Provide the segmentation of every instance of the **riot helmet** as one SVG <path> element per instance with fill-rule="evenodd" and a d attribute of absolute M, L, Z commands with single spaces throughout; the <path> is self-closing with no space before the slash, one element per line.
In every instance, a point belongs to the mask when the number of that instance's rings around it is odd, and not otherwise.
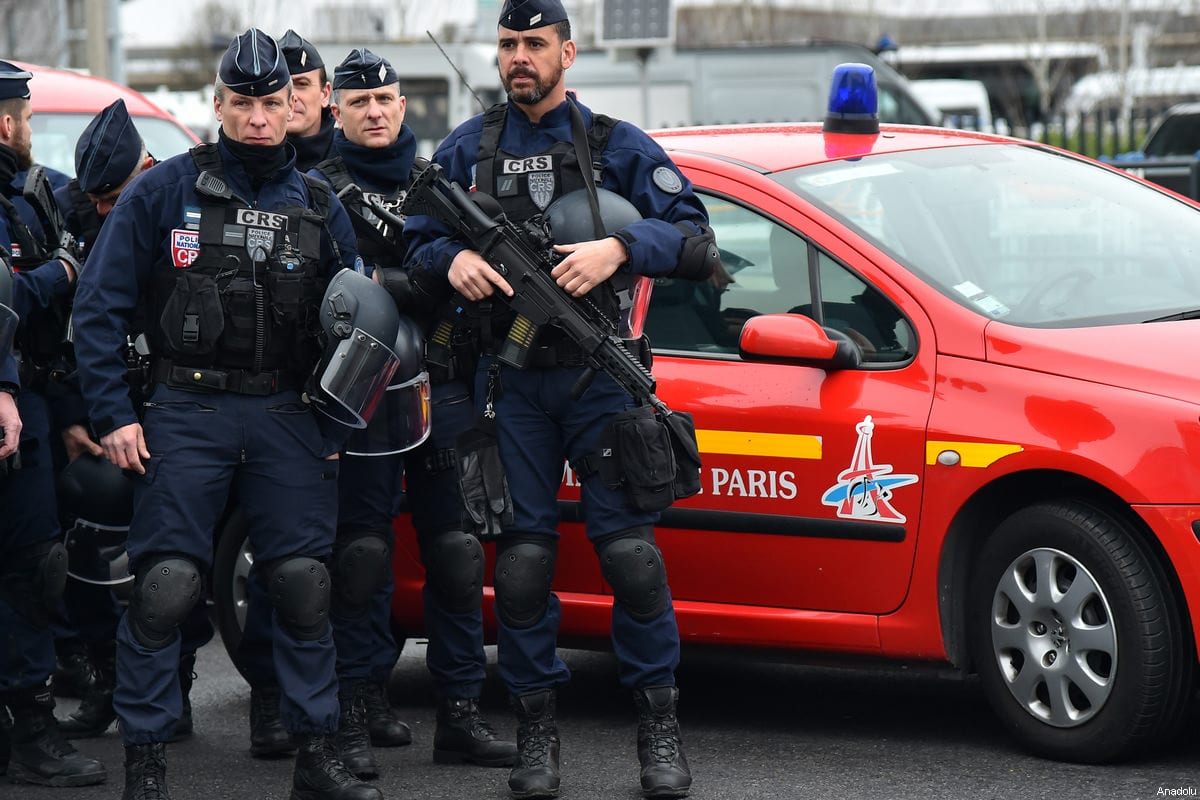
<path fill-rule="evenodd" d="M 554 245 L 573 244 L 597 239 L 597 229 L 587 187 L 572 191 L 558 198 L 549 205 L 542 216 Z M 616 294 L 618 334 L 623 338 L 633 339 L 641 336 L 654 282 L 647 277 L 619 271 L 609 280 Z M 633 223 L 642 219 L 642 215 L 630 201 L 616 193 L 602 188 L 596 188 L 596 197 L 603 234 L 610 235 Z"/>
<path fill-rule="evenodd" d="M 397 355 L 397 368 L 381 402 L 366 428 L 352 432 L 346 447 L 347 454 L 357 456 L 377 456 L 398 454 L 416 448 L 428 438 L 431 426 L 429 373 L 424 369 L 424 337 L 418 325 L 408 317 L 402 315 L 393 352 Z"/>
<path fill-rule="evenodd" d="M 116 585 L 131 581 L 126 543 L 133 512 L 133 482 L 125 473 L 102 456 L 83 454 L 67 465 L 59 475 L 57 487 L 60 510 L 64 520 L 64 544 L 68 553 L 68 575 L 83 582 L 98 585 Z"/>
<path fill-rule="evenodd" d="M 13 274 L 10 258 L 1 246 L 0 251 L 3 255 L 0 259 L 0 358 L 12 351 L 13 343 L 19 321 L 19 317 L 13 308 Z"/>
<path fill-rule="evenodd" d="M 597 235 L 587 188 L 572 191 L 554 200 L 546 209 L 543 216 L 555 245 L 572 244 L 597 239 Z M 635 206 L 619 194 L 602 188 L 596 188 L 596 197 L 604 235 L 609 235 L 634 222 L 641 220 L 642 216 Z"/>
<path fill-rule="evenodd" d="M 337 422 L 352 428 L 365 428 L 388 387 L 399 364 L 399 359 L 392 349 L 397 337 L 400 315 L 389 293 L 381 286 L 359 272 L 344 267 L 329 283 L 320 306 L 320 320 L 324 348 L 322 357 L 316 368 L 310 397 L 318 409 Z"/>

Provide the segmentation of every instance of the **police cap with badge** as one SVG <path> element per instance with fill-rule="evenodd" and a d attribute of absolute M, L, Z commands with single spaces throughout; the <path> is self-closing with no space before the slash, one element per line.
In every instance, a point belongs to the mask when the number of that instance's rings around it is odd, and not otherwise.
<path fill-rule="evenodd" d="M 278 43 L 273 38 L 257 28 L 250 28 L 232 40 L 221 60 L 218 71 L 218 77 L 222 84 L 235 93 L 247 96 L 266 96 L 286 88 L 290 81 L 291 73 Z"/>
<path fill-rule="evenodd" d="M 569 19 L 561 0 L 506 0 L 500 14 L 499 25 L 505 28 L 516 31 L 524 31 L 555 24 Z"/>
<path fill-rule="evenodd" d="M 398 76 L 388 61 L 364 47 L 352 51 L 334 70 L 333 89 L 371 89 L 378 88 L 400 82 Z"/>
<path fill-rule="evenodd" d="M 145 145 L 127 110 L 124 99 L 118 99 L 95 116 L 81 135 L 75 149 L 76 180 L 81 190 L 94 195 L 108 194 L 128 180 L 142 160 Z"/>
<path fill-rule="evenodd" d="M 279 44 L 291 75 L 296 75 L 314 71 L 326 66 L 314 45 L 290 28 L 279 40 Z"/>
<path fill-rule="evenodd" d="M 0 60 L 0 100 L 17 98 L 24 99 L 29 99 L 31 95 L 27 82 L 33 77 L 32 73 L 7 61 Z"/>

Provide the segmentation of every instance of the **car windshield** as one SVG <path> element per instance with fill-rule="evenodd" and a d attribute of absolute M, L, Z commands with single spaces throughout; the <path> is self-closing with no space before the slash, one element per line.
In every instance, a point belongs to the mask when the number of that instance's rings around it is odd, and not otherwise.
<path fill-rule="evenodd" d="M 95 116 L 85 113 L 35 112 L 31 120 L 33 151 L 36 162 L 60 171 L 69 176 L 75 176 L 74 156 L 76 144 L 80 135 Z M 149 153 L 159 160 L 184 152 L 195 143 L 178 124 L 168 119 L 138 115 L 133 117 L 134 124 L 143 138 Z"/>
<path fill-rule="evenodd" d="M 775 179 L 846 223 L 946 296 L 981 314 L 1013 324 L 1044 327 L 1077 327 L 1139 322 L 1200 310 L 1200 211 L 1170 195 L 1082 160 L 1028 144 L 983 144 L 876 155 L 801 168 L 775 175 Z"/>

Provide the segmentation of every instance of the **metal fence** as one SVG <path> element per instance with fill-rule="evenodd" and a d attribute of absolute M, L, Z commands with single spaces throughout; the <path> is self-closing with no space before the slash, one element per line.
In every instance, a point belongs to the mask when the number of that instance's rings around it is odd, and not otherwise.
<path fill-rule="evenodd" d="M 1100 111 L 1084 114 L 1053 116 L 1049 120 L 1028 125 L 1009 125 L 1001 120 L 994 127 L 995 131 L 1061 147 L 1094 158 L 1112 159 L 1122 154 L 1139 151 L 1149 131 L 1165 113 L 1166 107 L 1136 111 L 1125 117 L 1114 111 Z M 954 126 L 970 129 L 979 129 L 969 124 Z"/>

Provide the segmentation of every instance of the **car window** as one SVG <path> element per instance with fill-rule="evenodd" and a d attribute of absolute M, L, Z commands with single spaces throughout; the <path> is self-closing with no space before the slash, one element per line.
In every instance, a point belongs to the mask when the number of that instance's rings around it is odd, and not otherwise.
<path fill-rule="evenodd" d="M 703 283 L 662 277 L 655 282 L 645 329 L 655 349 L 705 353 L 737 353 L 741 327 L 748 318 L 761 314 L 796 313 L 812 317 L 824 325 L 845 332 L 862 347 L 865 363 L 904 361 L 910 357 L 916 339 L 907 320 L 885 296 L 831 256 L 781 224 L 730 200 L 697 192 L 707 209 L 721 254 L 724 272 Z M 820 300 L 814 307 L 809 266 L 809 250 L 816 254 Z"/>
<path fill-rule="evenodd" d="M 1195 271 L 1200 225 L 1197 209 L 1176 197 L 1138 182 L 1125 173 L 1103 168 L 1077 158 L 1029 145 L 1007 144 L 939 148 L 829 162 L 778 174 L 772 177 L 844 222 L 946 296 L 982 315 L 1019 325 L 1065 327 L 1141 322 L 1200 310 L 1200 278 Z"/>
<path fill-rule="evenodd" d="M 1145 148 L 1146 155 L 1159 157 L 1174 156 L 1191 156 L 1200 151 L 1200 114 L 1194 113 L 1167 115 L 1159 127 L 1148 139 Z"/>
<path fill-rule="evenodd" d="M 79 137 L 93 118 L 94 114 L 50 112 L 35 112 L 31 120 L 33 153 L 36 162 L 60 171 L 69 176 L 75 176 L 74 151 Z M 186 151 L 196 142 L 173 120 L 138 115 L 133 118 L 135 125 L 142 137 L 150 154 L 161 160 Z"/>

